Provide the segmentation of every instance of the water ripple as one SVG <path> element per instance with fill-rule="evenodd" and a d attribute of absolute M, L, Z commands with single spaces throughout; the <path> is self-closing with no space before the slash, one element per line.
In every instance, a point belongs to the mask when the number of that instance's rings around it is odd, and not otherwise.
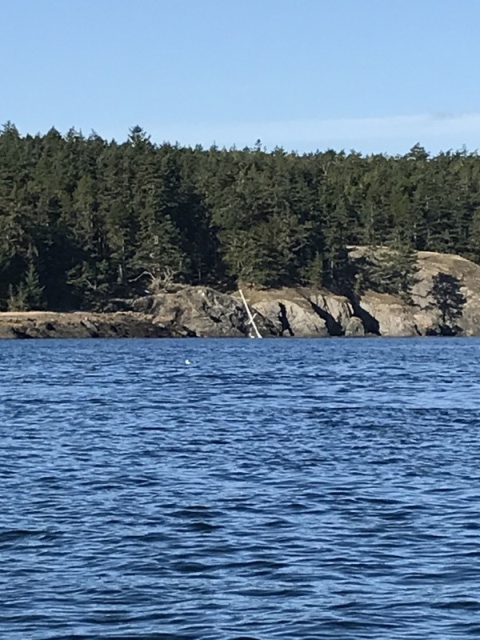
<path fill-rule="evenodd" d="M 480 537 L 479 340 L 358 340 L 297 340 L 21 341 L 3 342 L 0 354 L 1 515 L 0 538 L 0 636 L 12 640 L 119 639 L 178 640 L 355 639 L 387 638 L 396 640 L 479 637 Z"/>

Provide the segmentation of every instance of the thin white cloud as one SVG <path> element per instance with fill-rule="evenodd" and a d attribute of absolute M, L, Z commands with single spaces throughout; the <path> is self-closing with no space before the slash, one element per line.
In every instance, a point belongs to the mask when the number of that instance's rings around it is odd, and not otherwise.
<path fill-rule="evenodd" d="M 258 138 L 269 149 L 279 146 L 289 149 L 297 149 L 301 151 L 312 151 L 318 148 L 331 148 L 356 149 L 367 152 L 385 151 L 389 153 L 404 152 L 414 144 L 419 142 L 432 151 L 452 149 L 459 149 L 465 144 L 469 150 L 475 150 L 480 140 L 480 113 L 450 114 L 437 113 L 400 116 L 391 116 L 368 118 L 313 119 L 265 122 L 223 123 L 213 126 L 184 126 L 170 127 L 161 134 L 166 139 L 188 145 L 200 144 L 208 146 L 214 143 L 222 147 L 253 145 Z M 153 137 L 160 141 L 154 132 Z"/>

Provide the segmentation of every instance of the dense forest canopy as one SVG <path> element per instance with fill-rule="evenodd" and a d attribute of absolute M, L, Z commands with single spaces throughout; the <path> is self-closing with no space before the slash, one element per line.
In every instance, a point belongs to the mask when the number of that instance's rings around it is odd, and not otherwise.
<path fill-rule="evenodd" d="M 0 309 L 52 308 L 63 309 L 97 306 L 109 298 L 135 295 L 153 278 L 234 288 L 239 281 L 265 286 L 304 284 L 323 286 L 346 293 L 368 286 L 407 294 L 413 277 L 414 250 L 454 252 L 480 263 L 480 159 L 477 153 L 445 152 L 432 157 L 418 144 L 403 156 L 365 155 L 330 150 L 300 155 L 279 148 L 267 153 L 259 144 L 247 149 L 192 148 L 169 144 L 155 145 L 140 127 L 132 128 L 127 142 L 106 141 L 94 132 L 87 137 L 72 129 L 64 136 L 54 129 L 43 135 L 23 135 L 9 122 L 0 131 Z M 370 264 L 370 269 L 352 272 L 347 246 L 391 247 L 382 264 Z"/>

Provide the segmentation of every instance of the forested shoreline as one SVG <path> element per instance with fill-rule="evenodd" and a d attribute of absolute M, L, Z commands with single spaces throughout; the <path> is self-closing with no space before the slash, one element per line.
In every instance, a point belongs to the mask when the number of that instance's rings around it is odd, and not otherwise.
<path fill-rule="evenodd" d="M 331 151 L 299 154 L 277 149 L 267 153 L 259 144 L 247 149 L 194 148 L 168 144 L 154 144 L 140 127 L 133 127 L 126 142 L 107 141 L 95 133 L 85 136 L 73 129 L 64 135 L 53 129 L 43 135 L 23 135 L 9 122 L 0 131 L 0 309 L 66 309 L 99 308 L 112 297 L 131 297 L 145 290 L 153 281 L 211 285 L 222 289 L 235 288 L 240 281 L 263 287 L 302 285 L 319 286 L 351 296 L 365 288 L 407 295 L 415 274 L 415 250 L 456 253 L 480 263 L 480 159 L 477 153 L 450 151 L 431 156 L 418 144 L 403 156 L 368 155 Z M 348 246 L 390 247 L 379 259 L 353 263 L 349 259 Z"/>

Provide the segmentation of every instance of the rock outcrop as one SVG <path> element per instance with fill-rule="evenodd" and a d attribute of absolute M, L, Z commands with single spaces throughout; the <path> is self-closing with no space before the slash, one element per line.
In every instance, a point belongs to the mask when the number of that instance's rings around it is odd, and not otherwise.
<path fill-rule="evenodd" d="M 11 312 L 0 313 L 0 338 L 18 338 L 22 339 L 35 338 L 82 338 L 115 337 L 169 337 L 176 334 L 158 324 L 154 324 L 148 315 L 128 312 L 106 313 L 91 313 L 79 312 L 63 313 L 32 311 L 30 312 Z"/>
<path fill-rule="evenodd" d="M 364 326 L 360 318 L 355 317 L 352 305 L 347 298 L 330 293 L 306 288 L 284 288 L 276 290 L 259 290 L 253 289 L 245 290 L 245 294 L 249 304 L 274 323 L 279 334 L 283 336 L 308 337 L 319 337 L 347 335 L 365 335 Z"/>
<path fill-rule="evenodd" d="M 418 327 L 416 318 L 414 314 L 414 309 L 409 305 L 402 301 L 399 297 L 388 294 L 384 294 L 372 291 L 368 291 L 362 297 L 360 301 L 360 306 L 377 324 L 377 335 L 402 337 L 413 336 L 422 334 Z"/>
<path fill-rule="evenodd" d="M 245 337 L 250 335 L 252 331 L 246 311 L 242 302 L 233 296 L 224 294 L 207 287 L 184 287 L 172 293 L 160 293 L 139 299 L 133 305 L 133 309 L 151 314 L 154 324 L 160 324 L 169 330 L 181 335 L 196 337 Z M 256 310 L 252 310 L 256 313 L 255 322 L 262 336 L 275 336 L 279 334 L 273 322 Z"/>
<path fill-rule="evenodd" d="M 466 259 L 456 255 L 427 252 L 419 252 L 418 257 L 418 281 L 412 291 L 412 297 L 415 307 L 415 318 L 421 333 L 427 335 L 437 334 L 442 332 L 460 334 L 471 336 L 480 334 L 480 266 Z"/>
<path fill-rule="evenodd" d="M 368 290 L 360 297 L 351 299 L 323 290 L 298 287 L 264 290 L 244 287 L 243 291 L 262 336 L 309 337 L 379 335 L 383 336 L 480 335 L 480 266 L 458 256 L 424 252 L 418 252 L 416 281 L 408 302 L 397 296 Z M 0 338 L 90 337 L 246 337 L 252 334 L 252 328 L 242 300 L 237 292 L 228 295 L 209 288 L 177 285 L 169 290 L 130 301 L 122 300 L 110 301 L 108 313 L 0 312 Z M 356 248 L 351 252 L 361 256 L 362 248 Z"/>
<path fill-rule="evenodd" d="M 329 292 L 303 288 L 271 290 L 249 290 L 246 294 L 250 304 L 273 322 L 281 335 L 319 337 L 327 335 L 361 336 L 366 335 L 395 336 L 463 335 L 468 336 L 480 335 L 480 266 L 460 256 L 430 252 L 418 252 L 416 280 L 408 303 L 399 296 L 368 290 L 359 299 L 350 299 Z M 352 252 L 353 257 L 362 255 L 362 248 L 355 248 Z"/>
<path fill-rule="evenodd" d="M 360 307 L 378 322 L 378 334 L 385 336 L 448 335 L 480 335 L 480 266 L 460 256 L 430 252 L 418 252 L 417 263 L 416 283 L 412 288 L 410 304 L 395 296 L 368 291 L 359 300 Z"/>

